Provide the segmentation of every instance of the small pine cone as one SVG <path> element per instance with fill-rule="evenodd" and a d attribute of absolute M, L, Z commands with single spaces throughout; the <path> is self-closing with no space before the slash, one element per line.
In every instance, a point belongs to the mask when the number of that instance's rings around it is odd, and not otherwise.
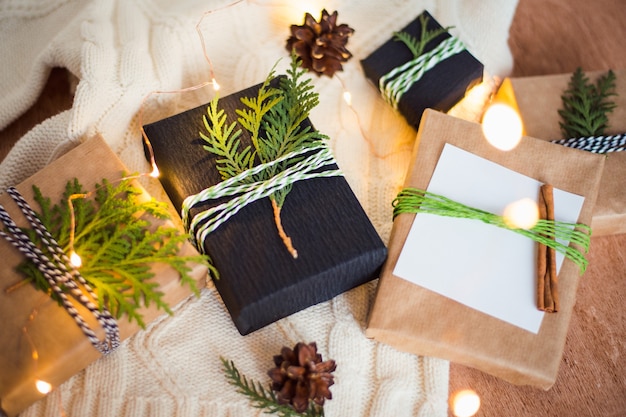
<path fill-rule="evenodd" d="M 297 343 L 293 350 L 283 346 L 280 355 L 273 356 L 276 367 L 267 372 L 272 381 L 272 390 L 277 392 L 276 398 L 280 404 L 289 404 L 299 413 L 305 412 L 312 400 L 316 405 L 323 406 L 325 399 L 333 399 L 329 388 L 334 384 L 334 377 L 332 373 L 337 368 L 334 360 L 323 361 L 321 355 L 317 353 L 316 342 L 308 343 Z"/>
<path fill-rule="evenodd" d="M 286 48 L 290 53 L 294 51 L 297 56 L 301 58 L 303 67 L 320 75 L 324 74 L 330 77 L 337 71 L 342 69 L 342 62 L 347 62 L 353 55 L 345 48 L 349 38 L 355 31 L 346 24 L 336 25 L 338 11 L 333 12 L 330 16 L 324 8 L 319 23 L 307 12 L 302 26 L 291 25 L 291 35 L 287 41 Z"/>

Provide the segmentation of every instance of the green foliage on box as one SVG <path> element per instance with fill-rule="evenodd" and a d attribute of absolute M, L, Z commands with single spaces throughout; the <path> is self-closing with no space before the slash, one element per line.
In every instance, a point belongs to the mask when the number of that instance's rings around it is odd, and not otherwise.
<path fill-rule="evenodd" d="M 604 135 L 605 131 L 608 126 L 608 115 L 617 105 L 609 98 L 615 95 L 615 81 L 616 77 L 613 71 L 609 70 L 606 74 L 600 77 L 594 85 L 584 73 L 579 66 L 572 75 L 567 88 L 561 98 L 563 107 L 558 112 L 562 119 L 560 126 L 565 139 L 572 138 L 598 136 Z"/>
<path fill-rule="evenodd" d="M 96 292 L 100 309 L 106 306 L 115 318 L 125 316 L 130 321 L 135 321 L 142 327 L 146 327 L 139 308 L 149 306 L 153 303 L 160 309 L 172 313 L 158 284 L 150 279 L 154 277 L 151 265 L 161 263 L 174 268 L 180 275 L 181 283 L 190 287 L 195 294 L 199 296 L 199 291 L 191 274 L 191 263 L 206 263 L 206 257 L 201 255 L 178 256 L 181 245 L 189 237 L 171 226 L 151 227 L 151 219 L 170 219 L 167 205 L 154 199 L 143 201 L 138 199 L 141 192 L 130 180 L 126 179 L 115 185 L 105 180 L 96 187 L 94 198 L 71 198 L 75 222 L 73 248 L 81 257 L 82 263 L 79 271 Z M 61 203 L 53 205 L 50 198 L 43 196 L 39 187 L 33 186 L 36 202 L 40 207 L 38 214 L 41 221 L 67 254 L 70 248 L 72 214 L 69 204 L 71 196 L 88 194 L 77 180 L 68 181 Z M 18 267 L 40 290 L 53 294 L 47 280 L 33 263 L 25 261 Z M 45 246 L 33 230 L 24 230 L 35 243 L 45 251 Z"/>

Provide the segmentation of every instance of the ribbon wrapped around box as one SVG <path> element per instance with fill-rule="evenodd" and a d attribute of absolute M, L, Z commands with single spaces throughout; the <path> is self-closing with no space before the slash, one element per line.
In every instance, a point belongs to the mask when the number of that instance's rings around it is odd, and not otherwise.
<path fill-rule="evenodd" d="M 408 47 L 401 41 L 390 39 L 360 62 L 367 78 L 380 90 L 383 97 L 402 114 L 410 125 L 417 129 L 424 110 L 430 108 L 446 112 L 462 99 L 470 88 L 482 81 L 484 66 L 462 45 L 461 41 L 444 31 L 425 44 L 422 54 L 416 58 Z M 443 30 L 442 26 L 425 10 L 421 15 L 400 31 L 420 40 L 423 33 L 422 23 L 425 19 L 427 31 Z"/>
<path fill-rule="evenodd" d="M 329 177 L 317 178 L 295 181 L 281 210 L 282 225 L 298 253 L 297 260 L 289 253 L 278 234 L 269 198 L 262 198 L 247 204 L 215 230 L 197 241 L 202 251 L 210 256 L 220 276 L 214 282 L 239 332 L 244 335 L 310 306 L 330 299 L 339 294 L 376 278 L 386 257 L 386 248 L 342 174 Z M 161 181 L 176 209 L 180 211 L 186 198 L 214 185 L 223 183 L 216 167 L 216 155 L 203 149 L 200 133 L 203 128 L 203 116 L 207 114 L 207 106 L 203 105 L 145 126 L 161 175 Z M 243 107 L 239 99 L 246 97 L 256 97 L 260 84 L 219 99 L 218 107 L 224 110 L 230 125 L 237 117 L 235 110 Z M 190 207 L 191 218 L 216 205 L 223 200 Z M 250 134 L 245 129 L 239 138 L 243 148 L 251 143 Z M 311 125 L 307 118 L 303 123 Z M 338 168 L 333 163 L 330 169 Z"/>
<path fill-rule="evenodd" d="M 86 367 L 101 356 L 81 331 L 67 311 L 48 296 L 28 283 L 10 291 L 6 290 L 24 279 L 15 269 L 25 258 L 4 239 L 0 237 L 0 257 L 2 261 L 0 277 L 0 317 L 2 321 L 0 328 L 0 399 L 0 410 L 10 416 L 14 416 L 43 396 L 36 388 L 35 379 L 41 379 L 56 387 Z M 86 190 L 91 190 L 105 178 L 112 182 L 119 180 L 127 171 L 122 163 L 99 135 L 70 151 L 16 187 L 29 204 L 33 204 L 33 184 L 40 188 L 44 196 L 50 197 L 53 203 L 60 203 L 67 181 L 77 178 Z M 180 284 L 180 276 L 174 269 L 166 265 L 154 264 L 151 268 L 154 275 L 152 279 L 164 294 L 163 300 L 172 307 L 192 294 L 190 287 Z M 21 228 L 28 223 L 9 194 L 5 193 L 0 196 L 0 203 Z M 140 329 L 136 321 L 130 322 L 123 317 L 118 320 L 120 339 L 126 339 Z M 206 265 L 191 265 L 190 273 L 199 289 L 205 285 L 207 272 Z M 152 307 L 140 309 L 144 322 L 148 323 L 164 313 L 152 303 Z M 104 334 L 98 323 L 92 316 L 84 315 L 85 319 L 97 335 Z M 186 241 L 180 249 L 180 256 L 197 255 L 197 251 Z M 174 226 L 161 220 L 151 220 L 152 225 L 162 224 Z M 33 348 L 37 351 L 38 359 L 33 359 Z"/>
<path fill-rule="evenodd" d="M 567 88 L 572 74 L 556 74 L 554 75 L 504 79 L 495 99 L 506 102 L 517 108 L 522 119 L 526 135 L 547 140 L 570 139 L 564 138 L 559 126 L 561 119 L 557 111 L 562 108 L 561 97 Z M 626 181 L 626 151 L 608 153 L 591 224 L 595 236 L 626 233 L 626 193 L 623 188 Z M 626 133 L 626 70 L 616 70 L 615 95 L 610 98 L 617 105 L 608 116 L 607 136 Z M 594 71 L 586 74 L 593 82 L 607 71 Z"/>
<path fill-rule="evenodd" d="M 366 330 L 367 336 L 411 353 L 442 358 L 479 369 L 515 384 L 536 386 L 547 389 L 555 382 L 575 299 L 580 270 L 570 259 L 564 259 L 558 276 L 561 307 L 558 313 L 546 314 L 537 310 L 533 297 L 536 286 L 536 277 L 532 272 L 516 282 L 531 299 L 521 312 L 536 318 L 536 329 L 532 330 L 455 300 L 448 296 L 398 276 L 398 265 L 412 232 L 420 236 L 428 249 L 405 254 L 417 264 L 413 271 L 415 275 L 438 283 L 454 279 L 462 295 L 471 293 L 482 284 L 483 276 L 499 269 L 505 272 L 496 275 L 496 286 L 513 287 L 510 259 L 533 269 L 536 257 L 532 254 L 520 260 L 520 254 L 504 245 L 500 239 L 480 240 L 493 228 L 507 235 L 515 235 L 512 230 L 500 229 L 473 219 L 454 219 L 427 214 L 403 213 L 395 218 L 389 245 L 389 256 L 384 266 Z M 461 151 L 480 158 L 503 169 L 539 182 L 548 183 L 573 195 L 584 197 L 577 222 L 589 224 L 604 162 L 603 156 L 557 146 L 526 136 L 514 150 L 507 152 L 499 151 L 486 142 L 480 125 L 428 110 L 424 114 L 417 137 L 412 163 L 404 186 L 426 190 L 431 184 L 444 151 L 452 145 Z M 463 222 L 463 227 L 469 223 L 477 229 L 464 247 L 453 246 L 451 240 L 459 238 L 459 223 L 454 223 L 451 237 L 440 246 L 435 232 L 414 227 L 419 216 L 427 222 Z M 431 251 L 447 265 L 459 265 L 455 276 L 428 276 L 429 269 L 421 266 L 433 260 L 421 258 L 426 251 Z M 509 307 L 498 290 L 488 295 L 487 308 L 496 305 L 508 312 Z M 447 179 L 454 183 L 464 181 L 468 173 L 458 166 L 454 166 Z M 470 246 L 478 247 L 478 256 L 469 263 L 461 260 Z M 482 183 L 470 184 L 472 195 L 481 194 Z M 535 245 L 534 240 L 521 237 L 523 244 Z M 516 292 L 506 296 L 515 299 L 521 296 Z M 491 189 L 490 196 L 500 193 Z"/>

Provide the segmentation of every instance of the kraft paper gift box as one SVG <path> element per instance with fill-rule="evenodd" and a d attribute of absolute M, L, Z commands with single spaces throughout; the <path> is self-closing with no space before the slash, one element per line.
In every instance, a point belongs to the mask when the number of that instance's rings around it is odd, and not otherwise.
<path fill-rule="evenodd" d="M 523 254 L 504 244 L 502 238 L 510 239 L 516 233 L 471 219 L 456 219 L 429 214 L 414 214 L 404 213 L 395 218 L 389 245 L 389 255 L 381 273 L 381 277 L 366 329 L 367 336 L 413 354 L 438 357 L 479 369 L 515 384 L 536 386 L 547 389 L 555 382 L 561 358 L 580 276 L 578 266 L 568 258 L 562 263 L 558 277 L 561 308 L 557 313 L 542 313 L 536 308 L 535 242 L 521 235 L 516 242 L 531 247 Z M 420 125 L 412 165 L 405 180 L 405 187 L 428 188 L 444 152 L 450 148 L 497 164 L 498 169 L 526 176 L 572 194 L 584 197 L 577 222 L 589 225 L 604 162 L 603 156 L 553 145 L 541 140 L 525 137 L 514 150 L 507 152 L 497 150 L 486 142 L 479 125 L 427 109 Z M 452 282 L 452 291 L 460 290 L 460 295 L 488 293 L 488 298 L 477 305 L 438 289 L 437 284 Z M 410 272 L 414 281 L 399 277 L 397 267 L 405 249 L 404 257 L 412 258 L 416 265 Z M 472 173 L 459 166 L 443 177 L 454 185 Z M 425 245 L 423 251 L 411 251 L 407 245 L 412 235 Z M 467 185 L 472 196 L 482 197 L 483 182 Z M 451 237 L 442 244 L 437 235 L 450 225 L 454 228 Z M 477 228 L 471 236 L 461 235 L 456 226 Z M 458 270 L 455 274 L 431 273 L 442 265 L 446 266 L 441 270 Z M 493 229 L 506 235 L 484 239 L 485 233 L 493 233 Z M 487 276 L 495 283 L 492 288 L 483 288 Z M 529 274 L 518 277 L 517 269 L 530 269 Z M 516 192 L 516 187 L 503 187 L 501 193 Z M 470 260 L 463 260 L 470 248 L 475 257 Z M 500 190 L 493 191 L 485 197 L 499 196 Z M 438 225 L 434 232 L 425 226 Z M 418 285 L 422 280 L 431 282 Z M 495 314 L 493 308 L 502 310 Z"/>
<path fill-rule="evenodd" d="M 419 80 L 412 85 L 401 97 L 397 104 L 397 109 L 405 118 L 410 125 L 417 129 L 424 110 L 430 108 L 446 112 L 465 96 L 466 92 L 473 86 L 481 82 L 483 75 L 483 66 L 468 50 L 464 49 L 462 51 L 442 60 L 431 68 L 425 71 Z M 365 75 L 378 90 L 380 79 L 393 70 L 413 60 L 413 54 L 404 43 L 393 39 L 390 32 L 390 39 L 361 61 Z M 422 57 L 424 57 L 444 42 L 452 37 L 448 32 L 444 32 L 426 44 Z M 419 39 L 422 32 L 422 25 L 418 17 L 399 32 L 405 32 Z M 422 15 L 428 17 L 427 30 L 437 30 L 443 27 L 425 10 Z"/>
<path fill-rule="evenodd" d="M 507 102 L 517 108 L 522 119 L 526 134 L 540 139 L 551 140 L 564 139 L 558 123 L 562 120 L 557 112 L 562 106 L 561 96 L 567 88 L 572 73 L 552 75 L 504 79 L 495 99 Z M 624 187 L 626 180 L 626 151 L 607 153 L 605 165 L 591 224 L 594 236 L 626 233 L 626 193 Z M 616 70 L 616 96 L 611 97 L 616 106 L 608 116 L 609 124 L 605 134 L 609 135 L 626 133 L 626 70 Z M 608 71 L 584 72 L 592 82 Z"/>
<path fill-rule="evenodd" d="M 213 280 L 239 332 L 245 335 L 310 306 L 330 299 L 339 294 L 376 278 L 386 257 L 386 248 L 343 176 L 295 181 L 281 210 L 282 225 L 298 253 L 298 259 L 293 258 L 278 235 L 269 198 L 263 198 L 245 206 L 225 223 L 211 233 L 201 243 L 219 272 L 219 279 Z M 164 188 L 179 213 L 185 198 L 222 181 L 215 167 L 215 155 L 204 150 L 199 132 L 204 130 L 203 119 L 208 107 L 203 105 L 179 114 L 145 126 L 145 131 L 153 149 Z M 242 108 L 241 97 L 256 97 L 260 84 L 219 99 L 218 107 L 224 110 L 230 123 L 236 120 L 235 109 Z M 244 130 L 240 137 L 242 148 L 250 144 L 249 134 Z M 206 206 L 191 209 L 192 215 L 207 208 Z M 302 123 L 310 124 L 308 119 Z"/>
<path fill-rule="evenodd" d="M 102 356 L 91 344 L 66 310 L 29 283 L 7 293 L 6 289 L 24 279 L 15 269 L 24 259 L 17 250 L 4 239 L 0 237 L 0 286 L 0 318 L 2 322 L 0 329 L 0 410 L 13 417 L 43 396 L 34 386 L 37 378 L 58 386 Z M 97 136 L 76 147 L 16 187 L 28 202 L 33 203 L 33 184 L 40 188 L 44 196 L 50 197 L 53 203 L 61 201 L 66 182 L 77 177 L 86 190 L 90 190 L 104 178 L 113 181 L 120 179 L 127 170 L 101 137 Z M 192 294 L 189 287 L 181 284 L 178 273 L 169 266 L 155 264 L 152 269 L 155 275 L 152 281 L 158 283 L 167 304 L 172 307 Z M 20 227 L 28 223 L 9 195 L 5 193 L 0 196 L 0 203 Z M 131 324 L 122 317 L 118 322 L 122 341 L 141 329 L 134 320 Z M 191 273 L 200 289 L 205 285 L 207 270 L 205 265 L 192 265 Z M 143 322 L 148 323 L 166 312 L 156 309 L 154 305 L 149 308 L 142 308 Z M 181 256 L 198 255 L 190 243 L 185 243 L 180 250 Z M 96 334 L 103 335 L 99 324 L 88 315 L 83 315 Z M 36 363 L 32 357 L 32 348 L 37 350 L 39 357 Z M 23 332 L 24 326 L 28 326 L 28 336 L 32 341 L 32 346 Z M 29 322 L 29 316 L 36 312 L 33 320 Z"/>

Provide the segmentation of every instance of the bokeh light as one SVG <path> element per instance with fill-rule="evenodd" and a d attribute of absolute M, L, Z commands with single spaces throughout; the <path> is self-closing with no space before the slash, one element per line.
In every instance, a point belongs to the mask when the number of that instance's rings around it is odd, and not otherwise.
<path fill-rule="evenodd" d="M 82 261 L 81 257 L 76 253 L 77 252 L 71 251 L 70 256 L 70 262 L 74 267 L 79 268 L 82 266 Z"/>
<path fill-rule="evenodd" d="M 491 145 L 500 150 L 507 151 L 511 150 L 517 146 L 521 140 L 523 129 L 521 118 L 513 108 L 505 104 L 499 103 L 494 103 L 488 107 L 483 116 L 482 125 L 483 132 L 487 140 Z"/>
<path fill-rule="evenodd" d="M 480 407 L 480 398 L 476 392 L 470 389 L 466 389 L 457 392 L 453 394 L 451 402 L 451 406 L 454 417 L 470 417 L 475 415 L 478 411 Z"/>
<path fill-rule="evenodd" d="M 36 380 L 35 384 L 38 391 L 44 395 L 49 393 L 52 389 L 52 385 L 49 383 L 45 381 L 41 380 Z"/>
<path fill-rule="evenodd" d="M 524 198 L 523 199 L 515 201 L 506 206 L 503 214 L 504 222 L 508 227 L 520 229 L 530 229 L 535 226 L 539 218 L 539 212 L 537 204 L 532 198 Z"/>

